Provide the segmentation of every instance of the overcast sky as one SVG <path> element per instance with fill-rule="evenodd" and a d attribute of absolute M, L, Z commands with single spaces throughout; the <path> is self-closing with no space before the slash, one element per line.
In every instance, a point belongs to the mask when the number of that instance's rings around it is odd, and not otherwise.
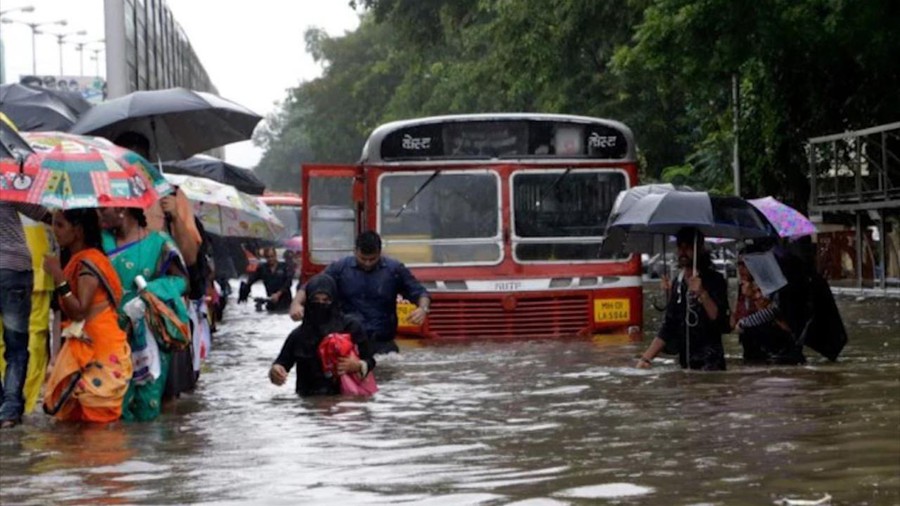
<path fill-rule="evenodd" d="M 175 18 L 182 27 L 220 94 L 247 107 L 264 116 L 276 110 L 275 103 L 283 99 L 286 89 L 321 75 L 321 69 L 304 50 L 303 31 L 312 26 L 323 28 L 331 35 L 340 35 L 358 26 L 358 15 L 349 6 L 347 0 L 255 0 L 244 2 L 217 0 L 166 0 Z M 30 22 L 66 20 L 67 26 L 48 25 L 39 29 L 59 33 L 87 30 L 87 35 L 68 37 L 73 42 L 98 40 L 104 38 L 103 0 L 0 0 L 0 10 L 4 11 L 30 5 L 36 7 L 33 13 L 9 13 L 3 17 Z M 32 71 L 31 29 L 23 24 L 1 24 L 5 48 L 6 78 L 9 83 Z M 59 47 L 56 37 L 39 34 L 36 38 L 36 66 L 38 74 L 59 74 Z M 262 153 L 248 141 L 226 147 L 226 160 L 249 168 L 255 165 Z M 73 44 L 66 43 L 63 47 L 63 70 L 66 75 L 79 75 L 82 61 Z M 84 73 L 93 75 L 97 67 L 90 49 L 85 49 L 83 60 Z M 100 73 L 105 76 L 105 53 L 100 52 Z M 87 48 L 101 48 L 98 43 Z"/>

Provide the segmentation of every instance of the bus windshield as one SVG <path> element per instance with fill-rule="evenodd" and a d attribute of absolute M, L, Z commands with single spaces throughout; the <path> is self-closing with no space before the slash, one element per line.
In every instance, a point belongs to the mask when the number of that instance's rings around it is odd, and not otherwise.
<path fill-rule="evenodd" d="M 530 169 L 515 172 L 512 177 L 513 237 L 513 253 L 516 260 L 522 262 L 589 260 L 600 260 L 599 249 L 611 208 L 619 192 L 626 188 L 626 175 L 624 171 L 605 169 Z"/>
<path fill-rule="evenodd" d="M 489 169 L 463 172 L 441 171 L 437 178 L 433 172 L 383 174 L 379 183 L 379 213 L 380 229 L 386 243 L 385 250 L 392 256 L 413 265 L 497 264 L 502 258 L 500 231 L 499 176 Z"/>

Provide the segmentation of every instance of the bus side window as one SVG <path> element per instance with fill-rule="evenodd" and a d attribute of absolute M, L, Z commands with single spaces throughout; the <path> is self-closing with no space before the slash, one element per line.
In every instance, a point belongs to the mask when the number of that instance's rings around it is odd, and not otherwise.
<path fill-rule="evenodd" d="M 341 206 L 329 206 L 322 205 L 309 207 L 310 243 L 309 248 L 311 260 L 317 264 L 326 265 L 333 261 L 353 254 L 356 231 L 356 217 L 353 209 Z"/>

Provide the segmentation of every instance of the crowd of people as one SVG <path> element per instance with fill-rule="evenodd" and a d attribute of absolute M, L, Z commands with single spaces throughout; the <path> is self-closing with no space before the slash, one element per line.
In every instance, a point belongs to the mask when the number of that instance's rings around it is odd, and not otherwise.
<path fill-rule="evenodd" d="M 152 420 L 159 416 L 164 402 L 194 388 L 210 339 L 208 299 L 216 274 L 208 236 L 177 189 L 159 203 L 163 214 L 158 225 L 151 225 L 146 212 L 135 208 L 74 209 L 50 213 L 35 205 L 0 203 L 0 307 L 6 363 L 0 419 L 3 428 L 20 424 L 26 403 L 22 393 L 28 372 L 29 322 L 32 304 L 52 303 L 59 312 L 60 332 L 50 332 L 50 361 L 43 390 L 43 410 L 58 419 L 96 422 Z M 247 301 L 253 284 L 262 280 L 267 296 L 258 300 L 258 310 L 286 313 L 301 324 L 289 334 L 268 373 L 271 383 L 282 386 L 296 367 L 296 392 L 301 395 L 340 394 L 345 378 L 371 382 L 377 354 L 396 352 L 397 302 L 400 297 L 417 304 L 408 318 L 413 325 L 423 323 L 430 309 L 431 296 L 403 263 L 383 255 L 381 237 L 371 230 L 357 236 L 354 254 L 331 263 L 323 272 L 292 289 L 297 269 L 289 250 L 280 261 L 274 248 L 262 248 L 262 260 L 248 254 L 248 277 L 239 290 L 238 303 Z M 700 231 L 685 227 L 676 236 L 679 272 L 674 279 L 663 278 L 668 300 L 662 326 L 635 366 L 647 369 L 661 352 L 676 354 L 682 368 L 723 371 L 726 367 L 722 335 L 731 331 L 739 336 L 747 363 L 804 364 L 802 348 L 811 317 L 810 274 L 794 255 L 777 249 L 776 280 L 764 279 L 753 250 L 748 248 L 738 261 L 739 288 L 734 308 L 729 307 L 726 279 L 714 269 Z M 61 254 L 48 253 L 38 260 L 32 257 L 18 213 L 50 224 Z M 324 343 L 346 345 L 350 351 L 331 359 L 323 350 Z M 50 297 L 39 297 L 46 282 L 34 279 L 34 266 L 49 279 Z M 220 287 L 229 284 L 220 277 Z"/>
<path fill-rule="evenodd" d="M 4 289 L 2 302 L 4 357 L 7 363 L 4 378 L 0 425 L 7 428 L 20 423 L 25 409 L 24 379 L 31 374 L 42 376 L 44 371 L 29 371 L 29 321 L 32 303 L 45 304 L 56 309 L 60 331 L 46 334 L 51 352 L 43 399 L 44 410 L 62 420 L 106 422 L 122 418 L 128 420 L 149 420 L 158 416 L 164 397 L 174 397 L 194 386 L 200 365 L 192 359 L 193 337 L 201 333 L 201 325 L 189 323 L 197 317 L 187 298 L 193 290 L 183 250 L 167 233 L 149 229 L 144 211 L 132 208 L 77 209 L 49 212 L 37 206 L 0 203 L 0 243 L 4 244 L 2 272 Z M 41 259 L 31 257 L 17 211 L 52 224 L 52 233 L 60 249 L 59 255 L 47 251 Z M 34 275 L 33 260 L 40 263 L 40 271 L 52 281 L 52 297 L 32 298 Z"/>
<path fill-rule="evenodd" d="M 157 419 L 165 402 L 193 389 L 199 378 L 200 364 L 210 346 L 209 310 L 205 307 L 217 276 L 210 250 L 211 240 L 177 191 L 161 200 L 162 216 L 154 226 L 148 212 L 135 208 L 72 209 L 50 212 L 36 205 L 0 203 L 0 276 L 3 286 L 0 297 L 6 365 L 0 419 L 3 428 L 19 425 L 26 408 L 25 377 L 38 376 L 43 388 L 43 411 L 63 421 L 109 422 L 117 420 L 146 421 Z M 300 324 L 287 338 L 268 375 L 273 383 L 281 386 L 294 366 L 297 372 L 296 393 L 303 395 L 340 393 L 342 375 L 365 381 L 375 367 L 375 354 L 395 351 L 397 295 L 419 302 L 410 320 L 421 324 L 431 305 L 428 293 L 403 264 L 382 255 L 382 241 L 376 232 L 364 232 L 357 238 L 355 254 L 336 262 L 291 293 L 296 270 L 290 251 L 279 262 L 275 248 L 262 248 L 262 260 L 248 263 L 248 279 L 241 285 L 238 302 L 245 302 L 254 283 L 261 280 L 266 287 L 265 311 L 288 313 Z M 18 212 L 51 226 L 59 254 L 44 250 L 39 258 L 29 250 Z M 32 302 L 55 308 L 60 332 L 44 331 L 36 340 L 28 337 Z M 322 351 L 322 343 L 345 337 L 351 351 L 328 360 Z M 50 363 L 29 364 L 29 346 L 48 346 Z M 43 281 L 35 282 L 35 271 L 49 279 L 50 291 L 41 298 Z M 42 387 L 29 389 L 29 397 L 37 397 Z M 50 310 L 39 313 L 47 323 Z M 220 286 L 228 286 L 228 280 L 220 278 Z"/>
<path fill-rule="evenodd" d="M 812 262 L 804 262 L 798 253 L 767 241 L 746 246 L 737 260 L 738 290 L 734 307 L 729 307 L 726 279 L 715 268 L 704 246 L 705 238 L 701 232 L 692 228 L 682 228 L 676 236 L 677 254 L 679 272 L 674 280 L 663 276 L 662 289 L 668 294 L 662 326 L 635 365 L 639 368 L 650 368 L 655 357 L 664 352 L 677 355 L 682 368 L 711 371 L 726 369 L 723 334 L 732 333 L 737 335 L 743 351 L 743 361 L 748 364 L 797 365 L 807 363 L 802 348 L 807 344 L 834 361 L 846 341 L 846 332 L 826 282 L 812 268 Z"/>

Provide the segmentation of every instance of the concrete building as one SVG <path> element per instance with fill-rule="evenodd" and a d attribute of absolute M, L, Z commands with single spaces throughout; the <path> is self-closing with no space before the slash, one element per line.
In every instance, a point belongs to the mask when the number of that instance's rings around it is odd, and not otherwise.
<path fill-rule="evenodd" d="M 218 93 L 192 47 L 188 38 L 163 0 L 104 0 L 106 43 L 106 63 L 108 98 L 115 98 L 134 91 L 160 89 L 180 86 L 196 90 Z"/>

